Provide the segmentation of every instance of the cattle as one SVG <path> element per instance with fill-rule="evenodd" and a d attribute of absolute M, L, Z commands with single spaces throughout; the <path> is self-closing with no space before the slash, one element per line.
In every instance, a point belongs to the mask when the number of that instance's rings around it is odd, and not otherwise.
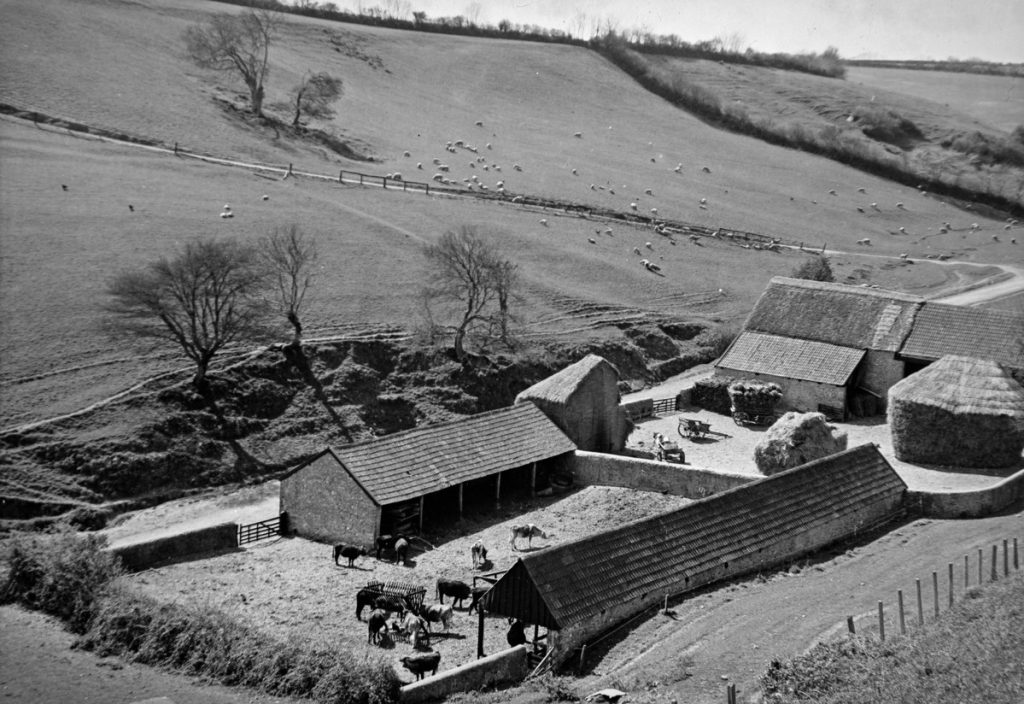
<path fill-rule="evenodd" d="M 528 641 L 525 634 L 525 624 L 521 621 L 517 619 L 510 619 L 511 624 L 506 636 L 508 644 L 513 647 L 527 643 Z"/>
<path fill-rule="evenodd" d="M 387 626 L 388 612 L 382 609 L 375 609 L 370 614 L 368 618 L 368 643 L 377 644 L 380 639 L 380 631 Z"/>
<path fill-rule="evenodd" d="M 365 547 L 360 547 L 341 544 L 333 546 L 333 558 L 336 565 L 339 565 L 339 558 L 344 557 L 348 562 L 347 567 L 354 567 L 354 562 L 356 558 L 369 554 Z"/>
<path fill-rule="evenodd" d="M 532 538 L 537 537 L 547 539 L 549 536 L 539 527 L 533 524 L 527 524 L 523 525 L 515 525 L 511 527 L 510 547 L 515 551 L 519 550 L 516 543 L 517 538 L 526 538 L 528 541 L 528 547 L 532 548 Z"/>
<path fill-rule="evenodd" d="M 471 587 L 467 584 L 463 582 L 455 580 L 445 580 L 439 579 L 437 582 L 437 593 L 439 602 L 444 605 L 444 596 L 450 596 L 453 600 L 453 607 L 461 607 L 463 601 L 471 596 L 472 592 Z"/>
<path fill-rule="evenodd" d="M 479 539 L 471 546 L 471 555 L 473 568 L 482 568 L 488 563 L 487 554 L 487 549 Z"/>
<path fill-rule="evenodd" d="M 453 609 L 451 605 L 435 604 L 436 605 L 422 606 L 418 614 L 426 622 L 428 633 L 430 629 L 430 623 L 441 623 L 447 633 L 450 629 L 453 616 Z"/>
<path fill-rule="evenodd" d="M 409 610 L 409 605 L 401 596 L 395 596 L 381 595 L 379 591 L 371 588 L 363 588 L 358 591 L 356 597 L 357 604 L 356 611 L 357 619 L 361 620 L 361 613 L 364 608 L 369 607 L 373 609 L 381 609 L 392 612 L 396 612 L 400 616 Z"/>
<path fill-rule="evenodd" d="M 400 661 L 405 668 L 415 675 L 417 681 L 423 679 L 428 671 L 432 675 L 436 675 L 441 656 L 439 652 L 434 651 L 427 653 L 420 653 L 404 657 Z"/>
<path fill-rule="evenodd" d="M 471 592 L 471 602 L 467 614 L 471 614 L 476 608 L 479 614 L 480 607 L 479 603 L 481 599 L 489 590 L 491 586 L 480 586 L 472 587 Z"/>
<path fill-rule="evenodd" d="M 394 535 L 382 535 L 377 538 L 375 542 L 376 554 L 376 559 L 381 560 L 382 553 L 389 552 L 393 554 L 395 563 L 400 561 L 404 566 L 406 562 L 409 546 L 408 540 L 401 534 Z"/>

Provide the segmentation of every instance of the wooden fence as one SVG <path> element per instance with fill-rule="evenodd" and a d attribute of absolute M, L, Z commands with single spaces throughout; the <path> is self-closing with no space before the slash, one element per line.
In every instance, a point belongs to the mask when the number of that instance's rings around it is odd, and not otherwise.
<path fill-rule="evenodd" d="M 237 532 L 237 544 L 241 546 L 250 542 L 254 542 L 275 536 L 280 535 L 281 521 L 280 516 L 250 524 L 242 525 L 238 525 Z"/>

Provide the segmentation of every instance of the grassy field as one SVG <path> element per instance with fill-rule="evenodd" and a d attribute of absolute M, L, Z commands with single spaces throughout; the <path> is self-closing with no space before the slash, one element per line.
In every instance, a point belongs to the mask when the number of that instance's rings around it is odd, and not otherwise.
<path fill-rule="evenodd" d="M 699 225 L 752 231 L 831 250 L 838 281 L 926 293 L 968 282 L 988 273 L 986 267 L 900 262 L 901 252 L 920 259 L 946 257 L 974 264 L 1024 261 L 1024 247 L 1012 243 L 1001 222 L 831 161 L 717 130 L 649 93 L 593 51 L 575 47 L 431 35 L 289 17 L 273 50 L 268 104 L 282 98 L 306 69 L 327 70 L 344 78 L 346 91 L 334 120 L 321 126 L 373 161 L 354 161 L 223 108 L 225 101 L 241 104 L 237 84 L 194 68 L 183 56 L 180 34 L 189 24 L 234 8 L 192 0 L 124 4 L 107 0 L 76 2 L 8 0 L 0 35 L 0 101 L 100 128 L 211 154 L 334 175 L 341 168 L 429 181 L 433 158 L 444 158 L 457 182 L 475 175 L 493 187 L 502 179 L 507 190 L 625 211 L 636 210 Z M 757 251 L 706 238 L 699 243 L 661 237 L 650 229 L 480 201 L 363 189 L 301 178 L 283 180 L 149 150 L 105 143 L 5 116 L 0 122 L 4 172 L 0 192 L 0 430 L 73 413 L 144 384 L 119 406 L 106 407 L 44 432 L 40 447 L 24 449 L 33 462 L 68 452 L 64 442 L 90 443 L 128 436 L 164 412 L 138 395 L 158 393 L 169 381 L 186 378 L 187 365 L 167 350 L 140 350 L 106 334 L 103 309 L 105 284 L 116 271 L 141 265 L 197 236 L 229 236 L 251 241 L 282 225 L 296 223 L 321 243 L 320 269 L 305 321 L 312 340 L 410 330 L 418 323 L 417 296 L 425 275 L 422 246 L 465 223 L 496 239 L 521 267 L 526 341 L 622 339 L 624 325 L 669 319 L 706 325 L 741 321 L 771 276 L 792 272 L 806 254 Z M 761 83 L 789 93 L 764 108 L 784 113 L 793 103 L 845 104 L 850 85 L 803 75 L 769 84 L 770 72 L 694 61 L 729 94 L 764 101 Z M 959 130 L 967 119 L 939 109 L 929 120 Z M 461 139 L 475 145 L 489 169 L 467 150 L 445 151 L 445 143 Z M 660 276 L 639 266 L 641 255 L 661 266 Z M 237 216 L 231 221 L 216 217 L 227 202 Z"/>
<path fill-rule="evenodd" d="M 848 66 L 846 81 L 874 89 L 920 98 L 942 105 L 971 117 L 980 124 L 1009 132 L 1019 125 L 1024 124 L 1024 79 L 1005 76 L 991 76 L 974 74 L 860 66 Z"/>

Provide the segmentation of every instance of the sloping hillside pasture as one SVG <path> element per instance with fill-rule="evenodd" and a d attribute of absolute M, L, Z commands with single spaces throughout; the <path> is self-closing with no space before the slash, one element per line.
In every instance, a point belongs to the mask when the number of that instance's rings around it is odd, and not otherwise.
<path fill-rule="evenodd" d="M 592 51 L 581 48 L 422 34 L 289 17 L 273 52 L 267 103 L 280 99 L 308 68 L 333 72 L 345 79 L 346 94 L 330 127 L 381 161 L 365 169 L 430 177 L 431 158 L 443 158 L 457 181 L 476 175 L 491 186 L 502 179 L 509 191 L 533 193 L 627 210 L 633 201 L 644 214 L 654 206 L 662 216 L 804 240 L 854 241 L 906 227 L 924 230 L 945 221 L 969 223 L 977 218 L 917 196 L 913 191 L 824 160 L 719 131 L 652 95 Z M 322 148 L 297 145 L 269 129 L 251 130 L 236 116 L 227 117 L 213 102 L 213 94 L 235 94 L 239 88 L 225 76 L 202 73 L 183 58 L 179 36 L 183 28 L 215 11 L 236 12 L 238 8 L 187 0 L 119 5 L 100 0 L 68 4 L 45 0 L 13 13 L 0 34 L 6 60 L 0 90 L 11 102 L 205 151 L 316 169 L 327 158 Z M 501 173 L 469 167 L 473 152 L 445 153 L 444 143 L 459 139 L 474 144 Z M 864 218 L 854 208 L 875 201 L 884 211 Z M 40 55 L 38 46 L 58 43 L 58 60 Z M 907 212 L 894 212 L 896 201 L 914 203 Z M 334 163 L 357 167 L 344 159 L 329 158 Z M 825 197 L 832 187 L 840 196 Z"/>
<path fill-rule="evenodd" d="M 1024 79 L 1008 76 L 994 76 L 953 72 L 858 66 L 847 66 L 846 81 L 862 85 L 870 89 L 881 89 L 891 93 L 920 98 L 947 106 L 951 109 L 968 115 L 982 125 L 1009 132 L 1019 125 L 1024 124 Z"/>

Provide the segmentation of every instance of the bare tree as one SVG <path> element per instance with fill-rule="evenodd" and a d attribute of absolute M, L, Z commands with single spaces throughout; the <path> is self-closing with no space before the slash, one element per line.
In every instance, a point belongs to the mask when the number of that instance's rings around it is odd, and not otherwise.
<path fill-rule="evenodd" d="M 318 254 L 315 241 L 306 237 L 298 226 L 293 224 L 276 230 L 260 242 L 259 253 L 268 275 L 274 283 L 281 311 L 293 327 L 293 341 L 282 349 L 285 358 L 295 367 L 332 419 L 342 430 L 347 437 L 351 437 L 339 415 L 330 403 L 322 384 L 316 375 L 302 345 L 302 327 L 300 313 L 313 279 Z"/>
<path fill-rule="evenodd" d="M 112 314 L 115 329 L 124 334 L 139 338 L 154 338 L 178 347 L 196 365 L 192 384 L 215 417 L 241 465 L 252 466 L 256 462 L 238 443 L 236 434 L 218 404 L 208 378 L 210 363 L 229 344 L 263 338 L 266 308 L 263 295 L 265 284 L 263 273 L 253 249 L 231 240 L 198 239 L 189 243 L 173 257 L 163 257 L 138 270 L 122 272 L 109 283 L 107 291 L 111 299 L 106 309 Z"/>
<path fill-rule="evenodd" d="M 299 126 L 302 117 L 325 120 L 333 117 L 335 112 L 330 103 L 336 102 L 343 94 L 343 83 L 341 79 L 324 72 L 318 73 L 307 73 L 292 91 L 290 101 L 286 104 L 293 112 L 292 126 Z"/>
<path fill-rule="evenodd" d="M 478 23 L 482 8 L 481 3 L 474 1 L 467 5 L 463 12 L 467 24 L 475 27 Z"/>
<path fill-rule="evenodd" d="M 505 345 L 511 347 L 513 343 L 511 326 L 516 319 L 511 310 L 511 302 L 516 299 L 519 279 L 518 265 L 509 260 L 498 257 L 493 265 L 492 274 L 494 278 L 498 307 L 497 320 L 498 338 Z"/>
<path fill-rule="evenodd" d="M 184 37 L 188 56 L 199 67 L 230 73 L 238 73 L 249 90 L 252 113 L 261 117 L 264 97 L 264 84 L 269 73 L 269 49 L 280 22 L 280 12 L 263 8 L 251 8 L 241 14 L 216 14 L 203 24 L 192 25 L 185 30 Z"/>
<path fill-rule="evenodd" d="M 461 362 L 469 358 L 465 346 L 466 338 L 476 332 L 490 329 L 501 314 L 500 307 L 504 304 L 506 316 L 515 278 L 516 266 L 500 257 L 495 247 L 480 237 L 474 227 L 462 226 L 459 230 L 446 232 L 438 243 L 427 248 L 426 255 L 432 267 L 429 282 L 423 293 L 424 314 L 432 324 L 439 316 L 438 306 L 443 309 L 440 314 L 443 319 L 453 321 L 442 326 L 453 338 L 453 348 L 456 358 Z M 495 315 L 492 310 L 495 304 L 499 304 L 499 315 Z"/>

